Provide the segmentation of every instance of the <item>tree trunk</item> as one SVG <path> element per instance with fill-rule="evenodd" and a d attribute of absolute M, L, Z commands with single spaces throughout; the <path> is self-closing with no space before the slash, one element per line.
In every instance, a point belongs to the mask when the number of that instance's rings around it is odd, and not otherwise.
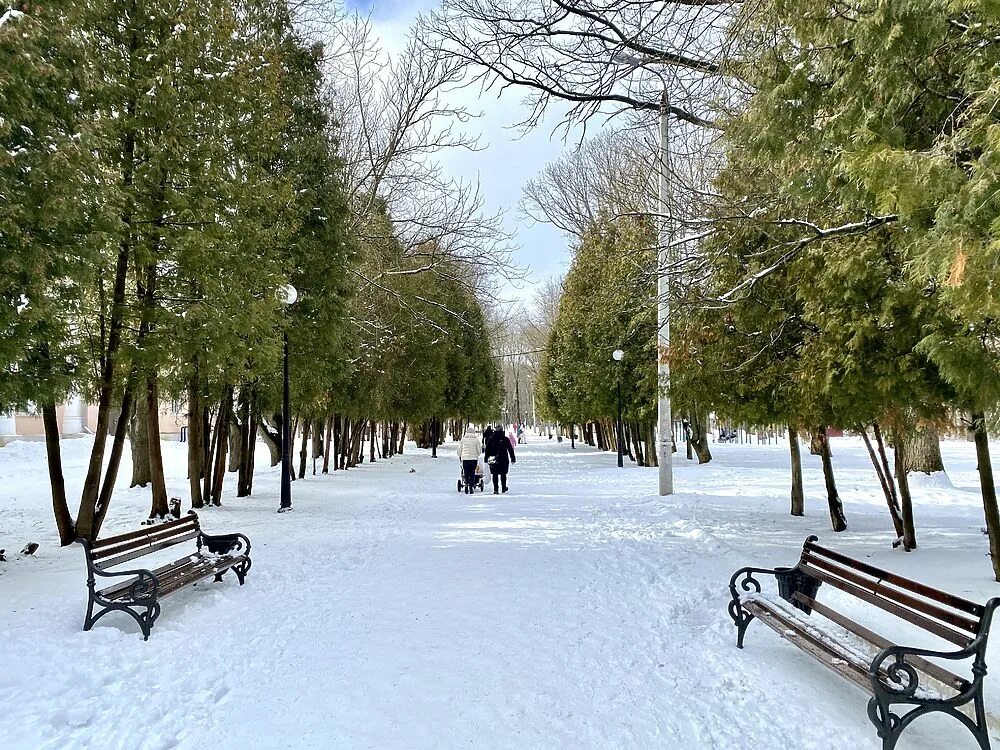
<path fill-rule="evenodd" d="M 211 439 L 212 435 L 211 416 L 210 410 L 205 394 L 202 394 L 201 402 L 202 406 L 201 415 L 203 452 L 202 467 L 202 480 L 208 474 L 211 464 L 212 456 Z"/>
<path fill-rule="evenodd" d="M 836 488 L 832 463 L 832 456 L 829 446 L 829 441 L 825 427 L 820 427 L 815 434 L 819 436 L 821 448 L 821 457 L 833 532 L 840 532 L 848 529 L 842 503 Z"/>
<path fill-rule="evenodd" d="M 96 429 L 77 517 L 77 534 L 91 541 L 95 540 L 100 527 L 98 520 L 100 503 L 105 514 L 108 502 L 101 503 L 101 496 L 105 494 L 110 501 L 111 490 L 100 485 L 115 385 L 115 372 L 121 347 L 121 340 L 125 322 L 126 296 L 132 241 L 133 210 L 131 201 L 125 201 L 121 216 L 122 236 L 119 243 L 106 344 L 100 354 L 100 375 Z M 122 142 L 121 161 L 122 184 L 126 191 L 131 190 L 136 159 L 136 133 L 133 126 L 126 129 Z M 116 461 L 113 456 L 104 476 L 113 478 L 117 476 L 121 455 L 120 450 Z M 127 44 L 128 54 L 134 54 L 139 45 L 137 35 L 132 33 Z M 135 101 L 128 101 L 124 107 L 126 119 L 131 121 L 135 113 Z M 115 438 L 124 438 L 124 431 L 120 429 Z M 123 406 L 127 421 L 129 406 Z M 122 428 L 125 420 L 119 418 L 118 425 Z"/>
<path fill-rule="evenodd" d="M 141 386 L 135 400 L 133 413 L 129 423 L 129 436 L 132 458 L 132 478 L 130 487 L 140 486 L 145 488 L 150 482 L 150 460 L 148 446 L 148 411 L 146 407 L 146 391 Z"/>
<path fill-rule="evenodd" d="M 239 409 L 238 418 L 231 426 L 230 442 L 229 472 L 237 472 L 237 497 L 243 497 L 247 495 L 246 479 L 246 457 L 245 453 L 248 447 L 251 422 L 251 395 L 249 387 L 245 385 L 240 388 L 238 400 Z"/>
<path fill-rule="evenodd" d="M 209 504 L 211 495 L 213 471 L 215 456 L 215 449 L 217 441 L 217 433 L 213 431 L 210 410 L 206 404 L 206 414 L 208 421 L 205 429 L 204 440 L 206 446 L 204 468 L 202 479 L 202 492 L 203 502 Z M 216 421 L 216 432 L 218 429 L 218 425 Z"/>
<path fill-rule="evenodd" d="M 691 444 L 694 449 L 699 464 L 704 464 L 712 461 L 712 456 L 707 435 L 707 420 L 699 413 L 694 413 L 691 418 Z"/>
<path fill-rule="evenodd" d="M 214 449 L 215 457 L 212 475 L 210 500 L 212 505 L 218 507 L 222 505 L 221 500 L 227 463 L 227 457 L 234 387 L 230 384 L 225 390 L 220 402 L 219 414 L 217 416 L 215 445 Z"/>
<path fill-rule="evenodd" d="M 323 457 L 324 453 L 324 422 L 321 418 L 314 421 L 312 436 L 312 473 L 315 477 L 317 473 L 317 459 Z"/>
<path fill-rule="evenodd" d="M 330 413 L 327 417 L 324 437 L 325 441 L 323 455 L 323 463 L 322 474 L 329 474 L 331 447 L 333 440 L 333 435 L 334 415 Z"/>
<path fill-rule="evenodd" d="M 645 441 L 647 461 L 648 465 L 652 467 L 659 467 L 659 459 L 655 439 L 655 426 L 652 422 L 646 425 L 645 436 Z"/>
<path fill-rule="evenodd" d="M 188 475 L 191 498 L 191 507 L 197 509 L 202 508 L 204 504 L 201 484 L 204 468 L 203 464 L 205 455 L 204 445 L 205 441 L 202 429 L 202 412 L 199 374 L 196 363 L 188 384 Z"/>
<path fill-rule="evenodd" d="M 804 516 L 804 496 L 800 448 L 796 428 L 789 424 L 788 431 L 790 454 L 791 480 L 791 504 L 790 515 L 795 516 Z"/>
<path fill-rule="evenodd" d="M 398 449 L 396 453 L 400 455 L 404 454 L 404 449 L 406 440 L 407 424 L 406 422 L 402 422 L 400 427 Z"/>
<path fill-rule="evenodd" d="M 149 518 L 166 519 L 169 514 L 169 501 L 166 489 L 159 428 L 158 376 L 154 373 L 147 376 L 145 384 L 147 423 L 147 434 L 149 449 L 149 459 L 152 494 Z"/>
<path fill-rule="evenodd" d="M 642 430 L 640 424 L 636 422 L 631 424 L 630 434 L 633 445 L 633 454 L 638 465 L 644 467 L 647 465 L 646 454 L 641 440 Z"/>
<path fill-rule="evenodd" d="M 240 470 L 243 460 L 243 444 L 240 440 L 240 437 L 243 433 L 243 426 L 240 421 L 235 409 L 230 407 L 226 421 L 226 440 L 229 444 L 229 460 L 227 461 L 226 470 L 231 474 Z"/>
<path fill-rule="evenodd" d="M 927 474 L 945 471 L 940 449 L 940 437 L 938 429 L 934 426 L 917 426 L 906 430 L 903 436 L 904 452 L 906 459 L 905 467 L 907 472 L 919 472 Z"/>
<path fill-rule="evenodd" d="M 262 417 L 258 421 L 259 432 L 262 438 L 269 450 L 270 458 L 270 466 L 273 467 L 279 464 L 281 460 L 280 431 L 272 431 L 271 427 Z M 280 417 L 276 420 L 280 430 Z"/>
<path fill-rule="evenodd" d="M 102 527 L 114 490 L 126 438 L 128 418 L 133 406 L 135 384 L 136 380 L 136 371 L 133 367 L 127 380 L 123 394 L 121 407 L 119 411 L 111 450 L 108 462 L 91 525 L 91 537 L 85 537 L 92 541 L 96 539 Z M 79 518 L 77 524 L 77 534 L 81 536 Z"/>
<path fill-rule="evenodd" d="M 822 456 L 824 451 L 824 437 L 817 431 L 813 431 L 810 435 L 810 454 L 813 455 Z M 824 429 L 824 436 L 825 434 L 825 427 Z"/>
<path fill-rule="evenodd" d="M 347 468 L 347 452 L 350 429 L 350 420 L 345 416 L 338 416 L 335 428 L 337 432 L 336 467 L 339 471 Z"/>
<path fill-rule="evenodd" d="M 244 496 L 248 496 L 252 494 L 255 469 L 255 458 L 258 429 L 260 422 L 260 415 L 255 402 L 250 411 L 250 429 L 248 437 L 248 442 L 244 449 L 243 460 L 241 466 L 241 479 Z"/>
<path fill-rule="evenodd" d="M 861 433 L 884 494 L 897 539 L 903 540 L 903 523 L 895 492 L 895 486 L 889 483 L 892 481 L 891 472 L 887 477 L 883 463 L 875 453 L 866 431 L 862 426 Z M 884 458 L 884 447 L 880 442 L 879 446 Z"/>
<path fill-rule="evenodd" d="M 335 413 L 333 417 L 332 426 L 332 433 L 331 437 L 333 454 L 332 458 L 333 466 L 333 471 L 341 470 L 340 461 L 342 442 L 343 425 L 341 416 Z"/>
<path fill-rule="evenodd" d="M 54 515 L 61 546 L 70 545 L 76 538 L 75 527 L 69 511 L 61 457 L 60 435 L 55 402 L 50 398 L 42 404 L 42 412 L 45 437 L 48 471 L 50 482 Z"/>
<path fill-rule="evenodd" d="M 992 562 L 995 579 L 1000 582 L 1000 516 L 989 448 L 987 427 L 984 413 L 975 411 L 972 415 L 972 428 L 975 442 L 987 532 L 989 540 L 990 555 Z"/>
<path fill-rule="evenodd" d="M 376 424 L 375 420 L 369 420 L 369 453 L 370 463 L 374 463 L 376 460 L 375 454 L 376 428 Z M 432 433 L 432 440 L 434 452 L 436 456 L 437 438 L 436 428 Z"/>
<path fill-rule="evenodd" d="M 365 425 L 365 420 L 360 419 L 351 424 L 351 439 L 349 451 L 348 466 L 352 468 L 357 467 L 361 460 L 364 439 L 365 435 L 364 431 Z"/>
<path fill-rule="evenodd" d="M 300 452 L 299 463 L 298 478 L 304 478 L 306 470 L 309 440 L 311 424 L 311 420 L 307 418 L 301 419 L 302 427 L 302 442 Z"/>
<path fill-rule="evenodd" d="M 917 548 L 915 533 L 912 503 L 912 498 L 910 493 L 906 468 L 907 462 L 905 449 L 906 441 L 905 437 L 898 434 L 894 446 L 896 477 L 901 505 L 903 529 L 903 547 L 906 552 Z"/>

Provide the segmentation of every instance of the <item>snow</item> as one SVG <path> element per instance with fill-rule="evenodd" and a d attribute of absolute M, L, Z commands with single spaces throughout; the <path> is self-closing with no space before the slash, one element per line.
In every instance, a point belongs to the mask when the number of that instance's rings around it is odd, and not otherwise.
<path fill-rule="evenodd" d="M 676 456 L 676 497 L 655 496 L 655 470 L 615 467 L 615 456 L 530 436 L 512 469 L 509 495 L 456 493 L 454 449 L 446 445 L 436 461 L 410 444 L 402 457 L 293 483 L 294 513 L 277 515 L 277 471 L 260 467 L 253 498 L 238 500 L 228 486 L 223 507 L 200 514 L 208 533 L 244 532 L 251 538 L 253 565 L 243 588 L 230 576 L 169 597 L 147 643 L 131 618 L 112 612 L 87 634 L 81 631 L 86 600 L 83 550 L 55 544 L 42 443 L 18 441 L 0 450 L 0 547 L 8 548 L 8 562 L 0 564 L 0 733 L 5 748 L 189 749 L 211 746 L 277 748 L 667 748 L 815 748 L 849 750 L 881 746 L 865 712 L 867 697 L 758 623 L 751 624 L 743 651 L 735 649 L 735 630 L 726 612 L 729 578 L 737 567 L 792 565 L 807 534 L 817 533 L 825 544 L 980 601 L 1000 593 L 991 576 L 971 443 L 946 442 L 943 451 L 951 483 L 927 482 L 914 487 L 919 550 L 909 554 L 891 548 L 891 524 L 864 446 L 851 438 L 831 440 L 850 529 L 841 535 L 829 532 L 818 459 L 804 452 L 807 517 L 788 516 L 787 447 L 780 445 L 711 445 L 717 459 L 702 467 Z M 933 716 L 907 729 L 901 748 L 973 747 L 971 735 L 951 718 Z M 128 453 L 105 533 L 134 529 L 149 504 L 147 490 L 128 490 Z M 910 645 L 929 645 L 893 617 L 876 615 L 823 587 L 818 598 Z M 68 491 L 77 496 L 92 438 L 63 441 Z M 170 495 L 184 492 L 184 445 L 164 443 Z M 1000 686 L 992 675 L 986 683 L 987 708 L 1000 716 Z M 10 554 L 31 540 L 42 545 L 31 558 Z M 1000 670 L 996 647 L 987 661 Z"/>
<path fill-rule="evenodd" d="M 12 9 L 7 9 L 0 17 L 0 28 L 9 21 L 18 19 L 24 15 L 24 13 L 18 10 Z"/>

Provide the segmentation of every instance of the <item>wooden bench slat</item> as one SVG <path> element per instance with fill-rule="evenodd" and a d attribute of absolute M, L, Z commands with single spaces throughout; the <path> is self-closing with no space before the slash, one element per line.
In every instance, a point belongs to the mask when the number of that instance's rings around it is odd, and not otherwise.
<path fill-rule="evenodd" d="M 961 597 L 879 568 L 867 563 L 847 556 L 808 540 L 804 545 L 804 549 L 816 554 L 857 570 L 897 587 L 906 589 L 923 597 L 940 603 L 979 618 L 983 616 L 985 608 L 981 605 Z"/>
<path fill-rule="evenodd" d="M 814 612 L 819 614 L 880 649 L 888 648 L 894 645 L 892 642 L 835 610 L 797 591 L 794 598 L 798 601 L 812 608 Z M 967 689 L 970 685 L 968 680 L 934 663 L 915 655 L 907 655 L 907 662 L 944 684 L 961 692 Z"/>
<path fill-rule="evenodd" d="M 154 572 L 160 582 L 157 592 L 157 598 L 165 596 L 178 590 L 191 582 L 197 582 L 217 573 L 225 571 L 244 560 L 243 555 L 230 558 L 198 558 L 194 560 L 187 558 L 177 561 Z M 99 592 L 101 597 L 110 600 L 114 600 L 122 597 L 126 594 L 137 579 L 133 577 L 125 582 Z M 179 587 L 177 582 L 183 582 Z"/>
<path fill-rule="evenodd" d="M 199 564 L 203 558 L 196 555 L 191 555 L 176 560 L 152 571 L 151 572 L 156 576 L 158 581 L 165 581 L 174 575 L 178 574 L 181 569 L 194 565 Z M 123 582 L 107 588 L 99 593 L 106 598 L 112 598 L 124 591 L 127 591 L 136 580 L 136 577 L 131 577 Z"/>
<path fill-rule="evenodd" d="M 110 559 L 100 561 L 102 568 L 108 568 L 116 566 L 129 561 L 184 542 L 188 540 L 197 538 L 201 533 L 198 529 L 194 529 L 180 536 L 172 536 L 154 544 L 142 547 Z"/>
<path fill-rule="evenodd" d="M 197 516 L 189 514 L 179 519 L 175 519 L 165 523 L 148 526 L 129 532 L 100 539 L 91 544 L 91 551 L 96 551 L 108 546 L 122 543 L 138 537 L 147 535 L 152 531 L 166 529 L 187 523 L 193 523 L 197 521 Z"/>
<path fill-rule="evenodd" d="M 904 607 L 894 601 L 879 596 L 872 592 L 814 566 L 802 564 L 800 568 L 806 573 L 850 594 L 901 618 L 956 645 L 963 647 L 967 646 L 971 640 L 970 636 L 941 623 L 926 617 L 919 613 Z"/>
<path fill-rule="evenodd" d="M 787 617 L 776 608 L 766 607 L 761 600 L 753 600 L 744 603 L 744 608 L 773 630 L 786 641 L 805 651 L 829 668 L 854 683 L 859 687 L 870 693 L 871 687 L 866 667 L 836 650 L 829 644 L 811 634 L 792 618 Z M 788 629 L 796 633 L 793 638 L 787 634 Z"/>
<path fill-rule="evenodd" d="M 198 530 L 198 526 L 193 520 L 185 524 L 156 526 L 150 527 L 144 534 L 119 544 L 105 546 L 92 554 L 95 561 L 99 561 L 105 558 L 117 555 L 168 538 L 185 534 L 192 530 Z"/>
<path fill-rule="evenodd" d="M 831 561 L 803 553 L 802 561 L 808 564 L 818 566 L 833 574 L 853 583 L 885 599 L 904 605 L 910 609 L 959 629 L 968 631 L 972 636 L 978 631 L 979 623 L 960 613 L 947 610 L 934 603 L 915 598 L 910 593 L 892 588 L 877 580 L 871 579 Z"/>
<path fill-rule="evenodd" d="M 172 579 L 165 586 L 161 588 L 158 594 L 159 597 L 166 597 L 183 589 L 190 585 L 197 583 L 210 577 L 218 573 L 224 572 L 240 561 L 238 560 L 220 561 L 207 568 L 195 570 L 183 576 L 179 576 Z"/>

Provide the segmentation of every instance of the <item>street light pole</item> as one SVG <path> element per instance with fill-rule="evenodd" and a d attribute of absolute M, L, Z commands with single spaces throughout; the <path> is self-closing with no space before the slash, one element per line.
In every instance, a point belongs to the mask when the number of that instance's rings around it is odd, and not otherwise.
<path fill-rule="evenodd" d="M 283 395 L 282 420 L 281 468 L 282 472 L 280 490 L 280 503 L 279 512 L 285 512 L 292 509 L 291 500 L 290 456 L 291 428 L 289 372 L 289 354 L 288 335 L 286 330 L 283 337 Z"/>
<path fill-rule="evenodd" d="M 623 442 L 624 438 L 622 400 L 621 393 L 621 363 L 624 357 L 624 352 L 620 349 L 616 349 L 613 353 L 613 359 L 618 363 L 616 380 L 617 400 L 617 431 L 618 467 L 622 469 L 624 465 L 623 458 Z"/>
<path fill-rule="evenodd" d="M 290 455 L 292 435 L 291 428 L 290 394 L 289 371 L 289 343 L 287 327 L 283 333 L 283 393 L 281 443 L 281 467 L 280 500 L 279 513 L 292 511 L 291 494 L 291 462 Z M 298 297 L 298 292 L 290 283 L 278 289 L 277 296 L 280 301 L 287 306 L 295 303 Z"/>
<path fill-rule="evenodd" d="M 669 102 L 667 89 L 664 83 L 660 109 L 660 172 L 659 176 L 660 248 L 658 260 L 658 385 L 659 389 L 658 412 L 658 433 L 657 440 L 659 475 L 659 496 L 673 494 L 672 455 L 671 446 L 672 424 L 670 395 L 665 389 L 670 381 L 669 355 L 670 339 L 670 275 L 672 271 L 671 226 L 668 216 L 669 120 Z"/>
<path fill-rule="evenodd" d="M 670 398 L 666 389 L 670 381 L 669 357 L 670 337 L 670 274 L 673 270 L 671 240 L 672 225 L 668 218 L 669 209 L 668 192 L 669 158 L 669 100 L 666 79 L 654 69 L 660 77 L 662 85 L 659 119 L 660 137 L 659 154 L 658 206 L 660 217 L 660 248 L 657 261 L 658 271 L 658 295 L 657 318 L 658 322 L 657 351 L 658 393 L 657 448 L 659 483 L 659 493 L 662 497 L 673 493 L 672 454 L 672 419 Z M 630 66 L 635 70 L 646 67 L 649 61 L 625 54 L 617 54 L 611 60 L 616 63 Z"/>

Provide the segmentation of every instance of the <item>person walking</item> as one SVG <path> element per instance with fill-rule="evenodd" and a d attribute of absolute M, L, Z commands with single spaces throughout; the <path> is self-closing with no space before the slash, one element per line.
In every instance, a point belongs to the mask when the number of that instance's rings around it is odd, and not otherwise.
<path fill-rule="evenodd" d="M 476 481 L 476 470 L 481 452 L 481 439 L 479 433 L 471 426 L 466 429 L 465 434 L 458 447 L 458 455 L 461 461 L 466 494 L 472 494 Z"/>
<path fill-rule="evenodd" d="M 514 450 L 514 444 L 503 432 L 500 428 L 491 433 L 486 448 L 486 459 L 492 475 L 493 489 L 493 494 L 499 494 L 502 486 L 502 493 L 508 492 L 507 477 L 510 465 L 517 462 Z"/>
<path fill-rule="evenodd" d="M 492 425 L 487 425 L 483 433 L 483 437 L 482 444 L 483 450 L 485 453 L 487 443 L 491 434 L 494 432 Z"/>

